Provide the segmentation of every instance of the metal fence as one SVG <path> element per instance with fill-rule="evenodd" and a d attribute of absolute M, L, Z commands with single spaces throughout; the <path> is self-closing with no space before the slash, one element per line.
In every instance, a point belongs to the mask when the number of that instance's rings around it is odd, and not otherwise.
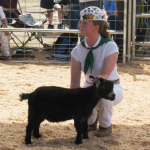
<path fill-rule="evenodd" d="M 47 29 L 48 23 L 48 22 L 45 23 L 42 28 L 39 26 L 35 28 L 35 27 L 24 25 L 24 27 L 18 27 L 20 26 L 14 27 L 12 25 L 12 21 L 9 25 L 9 28 L 0 28 L 0 31 L 9 31 L 10 33 L 11 40 L 10 41 L 10 51 L 11 55 L 10 57 L 10 61 L 17 62 L 22 62 L 47 63 L 70 63 L 70 54 L 71 50 L 69 46 L 68 49 L 68 53 L 63 55 L 61 58 L 57 58 L 56 51 L 54 44 L 55 42 L 62 33 L 73 33 L 78 34 L 78 44 L 80 41 L 79 30 L 77 29 L 71 29 L 66 25 L 67 26 L 64 25 L 63 29 L 56 29 L 58 24 L 59 23 L 57 14 L 57 10 L 54 10 L 53 15 L 54 29 Z M 130 17 L 131 13 L 130 14 L 132 4 L 130 6 L 131 1 L 123 0 L 117 0 L 115 1 L 118 7 L 118 13 L 120 25 L 120 30 L 116 30 L 117 26 L 116 22 L 115 25 L 115 29 L 113 30 L 109 28 L 109 30 L 108 30 L 115 40 L 118 38 L 118 40 L 122 41 L 122 45 L 118 45 L 120 54 L 119 61 L 123 62 L 125 65 L 125 63 L 129 63 L 131 59 L 131 53 L 130 48 L 131 38 L 128 33 L 129 30 L 131 30 L 130 22 L 128 17 Z M 20 16 L 25 13 L 26 14 L 31 14 L 36 21 L 44 21 L 45 17 L 47 20 L 47 10 L 40 7 L 40 2 L 38 1 L 35 3 L 31 2 L 27 0 L 26 1 L 22 1 L 20 0 L 20 5 L 16 5 L 18 10 L 20 9 L 21 14 Z M 68 21 L 72 21 L 73 19 L 69 18 L 71 19 L 65 19 Z M 132 48 L 132 57 L 134 56 L 134 52 Z M 9 10 L 9 19 L 12 14 L 11 14 Z M 11 11 L 14 8 L 10 8 Z M 74 10 L 68 10 L 71 11 L 76 11 Z M 135 42 L 131 43 L 134 45 Z M 116 37 L 118 36 L 116 35 L 122 35 L 120 36 Z M 64 15 L 63 18 L 65 20 Z M 123 6 L 121 7 L 118 6 Z M 127 23 L 128 20 L 128 25 Z M 64 58 L 65 55 L 65 60 Z"/>
<path fill-rule="evenodd" d="M 133 7 L 132 18 L 133 18 L 132 35 L 132 60 L 150 60 L 150 11 L 149 13 L 150 7 L 150 1 L 148 0 L 133 0 L 133 3 L 131 3 Z"/>

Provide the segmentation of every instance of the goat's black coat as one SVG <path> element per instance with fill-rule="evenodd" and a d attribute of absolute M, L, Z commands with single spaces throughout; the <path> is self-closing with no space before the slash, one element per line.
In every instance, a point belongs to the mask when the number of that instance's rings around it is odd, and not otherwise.
<path fill-rule="evenodd" d="M 67 89 L 65 88 L 51 86 L 49 87 L 40 87 L 38 88 L 33 92 L 29 94 L 24 94 L 20 95 L 21 97 L 21 101 L 25 99 L 28 99 L 28 103 L 29 107 L 28 112 L 28 124 L 26 130 L 26 136 L 25 140 L 26 144 L 30 144 L 31 142 L 31 134 L 33 130 L 33 133 L 34 137 L 39 138 L 40 136 L 39 131 L 40 123 L 45 119 L 50 121 L 51 122 L 57 122 L 64 121 L 72 119 L 74 119 L 74 125 L 76 129 L 77 133 L 77 137 L 75 142 L 76 144 L 80 144 L 82 143 L 82 139 L 81 137 L 83 133 L 83 138 L 88 139 L 88 126 L 87 121 L 92 112 L 93 109 L 101 98 L 105 98 L 110 100 L 114 100 L 115 96 L 113 92 L 113 82 L 108 80 L 100 79 L 96 78 L 99 79 L 96 81 L 100 81 L 100 85 L 97 86 L 95 82 L 94 82 L 93 86 L 86 88 Z"/>

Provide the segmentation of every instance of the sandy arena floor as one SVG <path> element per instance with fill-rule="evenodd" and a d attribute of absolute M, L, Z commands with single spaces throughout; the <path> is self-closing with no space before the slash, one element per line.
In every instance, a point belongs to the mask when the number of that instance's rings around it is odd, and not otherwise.
<path fill-rule="evenodd" d="M 76 135 L 75 129 L 73 124 L 73 120 L 68 121 L 60 123 L 50 123 L 46 121 L 43 122 L 40 127 L 40 131 L 43 136 L 39 140 L 32 138 L 33 144 L 27 146 L 24 141 L 26 125 L 27 125 L 27 112 L 28 108 L 27 101 L 19 102 L 19 94 L 26 92 L 31 92 L 35 89 L 40 86 L 59 86 L 69 88 L 70 82 L 70 65 L 54 65 L 50 64 L 45 65 L 35 64 L 21 64 L 9 62 L 2 62 L 1 60 L 0 65 L 0 108 L 0 138 L 1 136 L 0 145 L 0 150 L 10 150 L 31 149 L 35 150 L 37 149 L 42 150 L 46 149 L 55 150 L 69 150 L 73 149 L 92 150 L 136 150 L 150 150 L 150 106 L 149 95 L 150 91 L 149 87 L 150 83 L 150 65 L 147 63 L 139 62 L 129 65 L 118 64 L 118 70 L 120 74 L 121 79 L 121 83 L 124 93 L 124 98 L 122 102 L 118 105 L 114 107 L 114 111 L 112 121 L 113 134 L 111 136 L 104 138 L 100 138 L 94 137 L 94 132 L 89 132 L 89 140 L 83 140 L 83 144 L 78 146 L 74 144 L 74 142 Z M 83 82 L 83 76 L 82 74 L 82 84 Z"/>

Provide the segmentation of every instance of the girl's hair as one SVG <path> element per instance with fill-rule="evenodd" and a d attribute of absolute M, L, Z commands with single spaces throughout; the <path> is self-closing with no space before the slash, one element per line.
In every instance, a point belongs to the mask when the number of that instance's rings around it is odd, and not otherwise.
<path fill-rule="evenodd" d="M 97 20 L 93 20 L 95 21 L 92 21 L 94 25 L 99 25 L 99 33 L 102 37 L 106 38 L 110 38 L 110 35 L 108 31 L 107 33 L 108 27 L 108 23 L 105 21 Z"/>

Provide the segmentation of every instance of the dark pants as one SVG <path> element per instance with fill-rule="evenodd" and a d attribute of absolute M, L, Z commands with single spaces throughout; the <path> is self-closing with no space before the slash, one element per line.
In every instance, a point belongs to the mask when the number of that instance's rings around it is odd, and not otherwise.
<path fill-rule="evenodd" d="M 109 28 L 111 30 L 120 30 L 120 26 L 119 17 L 114 15 L 110 15 L 108 18 Z M 123 44 L 123 35 L 118 34 L 114 34 L 113 37 L 114 41 L 115 41 L 119 48 L 122 48 Z"/>
<path fill-rule="evenodd" d="M 141 41 L 141 42 L 145 40 L 146 32 L 147 34 L 147 29 L 143 29 L 148 27 L 145 25 L 145 24 L 146 21 L 148 25 L 148 20 L 146 20 L 146 18 L 140 18 L 139 23 L 138 29 L 136 29 L 136 37 L 135 41 Z M 142 25 L 139 24 L 142 23 Z M 145 19 L 145 22 L 144 21 Z"/>
<path fill-rule="evenodd" d="M 80 19 L 80 9 L 79 4 L 74 4 L 76 5 L 71 5 L 71 11 L 65 16 L 66 20 L 65 22 L 69 27 L 69 29 L 78 29 L 78 23 Z"/>
<path fill-rule="evenodd" d="M 112 35 L 114 40 L 119 48 L 119 51 L 118 62 L 121 61 L 122 63 L 123 55 L 123 35 L 119 34 L 115 34 L 113 35 Z M 114 15 L 110 15 L 108 18 L 109 28 L 111 30 L 120 30 L 120 26 L 119 17 Z"/>

